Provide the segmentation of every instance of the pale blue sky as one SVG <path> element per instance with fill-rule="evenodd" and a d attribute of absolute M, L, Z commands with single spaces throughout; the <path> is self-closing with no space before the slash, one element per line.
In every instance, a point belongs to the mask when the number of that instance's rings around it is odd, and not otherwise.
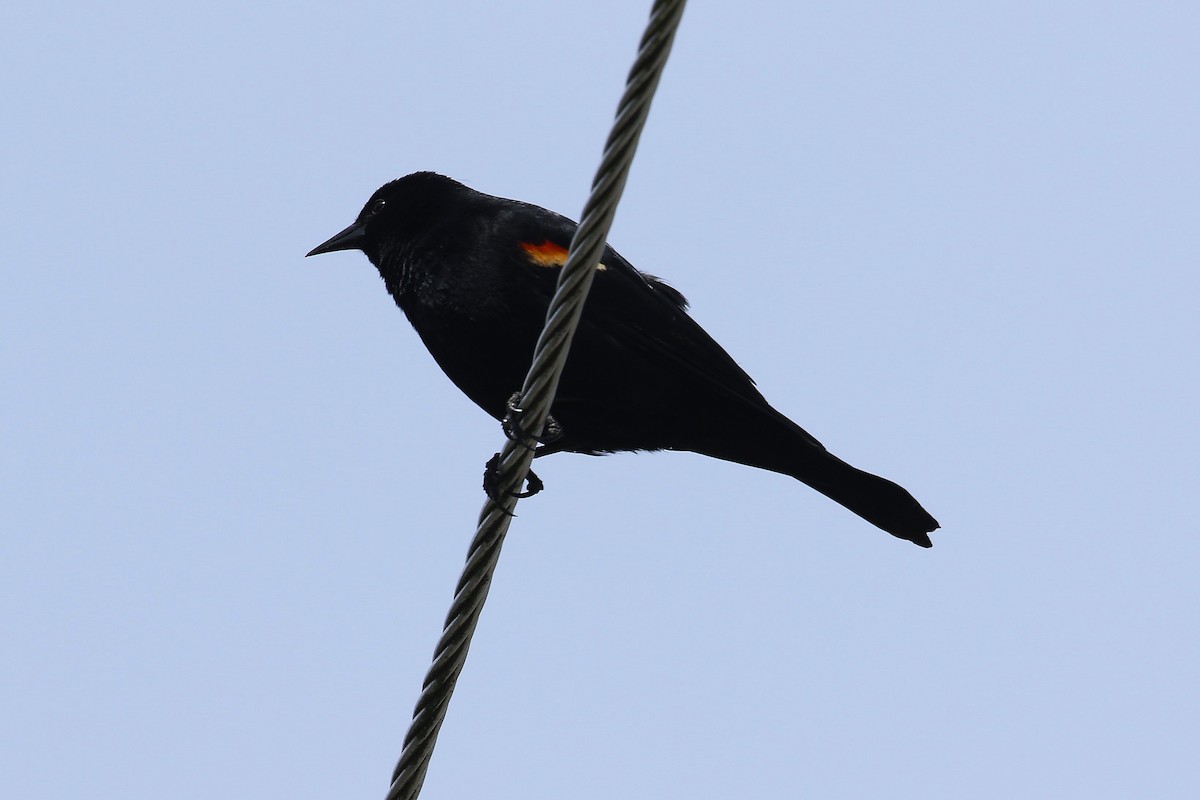
<path fill-rule="evenodd" d="M 694 4 L 688 9 L 610 240 L 630 261 L 683 290 L 697 318 L 759 382 L 764 394 L 846 460 L 904 483 L 942 523 L 931 552 L 893 539 L 793 480 L 687 454 L 552 457 L 538 467 L 548 491 L 521 505 L 422 797 L 1190 798 L 1200 795 L 1197 482 L 1200 223 L 1200 13 L 1192 3 L 810 3 Z M 0 302 L 0 712 L 0 786 L 13 798 L 381 798 L 477 519 L 483 465 L 502 433 L 440 374 L 364 257 L 352 252 L 305 261 L 302 254 L 347 224 L 378 185 L 419 168 L 441 171 L 482 189 L 578 216 L 650 4 L 619 2 L 250 4 L 16 4 L 1 10 L 5 257 Z"/>

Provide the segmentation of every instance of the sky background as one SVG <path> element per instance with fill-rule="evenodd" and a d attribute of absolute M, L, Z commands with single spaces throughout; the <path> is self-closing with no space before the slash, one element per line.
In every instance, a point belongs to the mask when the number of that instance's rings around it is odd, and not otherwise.
<path fill-rule="evenodd" d="M 931 552 L 892 538 L 791 479 L 688 454 L 553 457 L 538 465 L 547 492 L 520 505 L 422 797 L 1192 798 L 1200 795 L 1200 638 L 1197 633 L 1200 280 L 1200 11 L 1194 3 L 802 3 L 694 4 L 687 10 L 609 241 L 635 264 L 683 290 L 699 320 L 744 366 L 770 400 L 846 460 L 906 485 L 942 523 Z M 215 3 L 15 3 L 0 9 L 4 249 L 0 314 L 0 786 L 9 798 L 376 798 L 383 797 L 482 504 L 480 475 L 502 432 L 440 373 L 362 255 L 302 256 L 348 223 L 382 182 L 425 168 L 578 217 L 648 12 L 649 2 Z"/>

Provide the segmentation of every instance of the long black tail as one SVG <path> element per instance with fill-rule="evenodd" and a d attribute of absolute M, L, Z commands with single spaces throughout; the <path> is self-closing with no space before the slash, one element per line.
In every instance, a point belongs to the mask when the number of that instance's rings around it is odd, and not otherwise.
<path fill-rule="evenodd" d="M 933 546 L 928 534 L 939 527 L 937 522 L 908 491 L 891 481 L 855 468 L 826 452 L 809 454 L 803 459 L 804 465 L 787 473 L 825 495 L 888 533 L 927 548 Z"/>
<path fill-rule="evenodd" d="M 856 468 L 830 454 L 818 441 L 797 425 L 773 409 L 758 409 L 769 413 L 756 415 L 756 420 L 744 420 L 746 427 L 736 441 L 727 436 L 710 437 L 701 447 L 690 448 L 711 456 L 773 471 L 794 477 L 890 534 L 927 548 L 933 546 L 928 534 L 940 526 L 908 491 L 891 481 Z"/>

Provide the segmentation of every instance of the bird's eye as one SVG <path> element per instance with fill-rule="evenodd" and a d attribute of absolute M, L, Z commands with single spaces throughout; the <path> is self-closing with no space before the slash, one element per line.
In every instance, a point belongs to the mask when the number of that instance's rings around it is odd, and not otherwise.
<path fill-rule="evenodd" d="M 382 211 L 386 204 L 386 200 L 379 198 L 373 202 L 369 211 L 369 214 L 373 216 L 378 214 Z"/>

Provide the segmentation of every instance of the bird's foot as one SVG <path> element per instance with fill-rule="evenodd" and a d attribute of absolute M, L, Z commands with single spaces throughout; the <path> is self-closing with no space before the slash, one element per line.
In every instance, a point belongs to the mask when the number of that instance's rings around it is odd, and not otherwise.
<path fill-rule="evenodd" d="M 547 415 L 540 436 L 534 436 L 528 433 L 521 424 L 525 411 L 521 406 L 521 396 L 518 392 L 511 395 L 506 404 L 506 413 L 502 423 L 502 429 L 507 438 L 520 444 L 530 450 L 534 450 L 538 444 L 547 445 L 561 438 L 564 430 L 553 416 Z"/>
<path fill-rule="evenodd" d="M 483 481 L 483 488 L 486 494 L 495 502 L 500 503 L 502 499 L 499 484 L 499 467 L 500 453 L 496 453 L 486 464 Z M 509 492 L 509 496 L 520 499 L 531 497 L 544 490 L 544 483 L 531 469 L 525 478 L 526 490 Z"/>

